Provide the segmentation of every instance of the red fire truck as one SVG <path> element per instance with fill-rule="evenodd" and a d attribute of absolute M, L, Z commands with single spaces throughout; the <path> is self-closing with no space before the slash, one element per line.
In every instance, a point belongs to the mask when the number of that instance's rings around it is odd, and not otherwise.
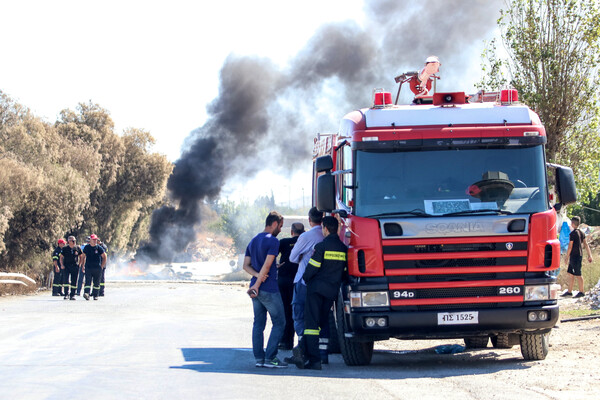
<path fill-rule="evenodd" d="M 548 351 L 548 337 L 559 316 L 557 297 L 560 288 L 553 273 L 560 265 L 560 247 L 557 238 L 557 208 L 576 201 L 574 177 L 571 168 L 545 163 L 546 133 L 537 114 L 516 100 L 516 90 L 491 94 L 437 93 L 409 105 L 394 105 L 390 93 L 376 91 L 372 107 L 352 112 L 343 117 L 338 134 L 320 135 L 315 139 L 313 201 L 320 210 L 340 215 L 343 222 L 342 236 L 348 246 L 348 279 L 343 283 L 334 309 L 335 325 L 342 355 L 347 365 L 365 365 L 371 362 L 374 342 L 391 338 L 408 339 L 463 338 L 466 348 L 484 348 L 491 340 L 493 347 L 506 348 L 519 344 L 526 360 L 544 359 Z M 552 191 L 547 177 L 552 176 Z"/>

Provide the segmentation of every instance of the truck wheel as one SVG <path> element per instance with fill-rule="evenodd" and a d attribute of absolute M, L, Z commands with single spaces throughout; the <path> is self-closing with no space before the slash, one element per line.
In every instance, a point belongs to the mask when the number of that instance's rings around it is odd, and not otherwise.
<path fill-rule="evenodd" d="M 548 353 L 549 349 L 549 332 L 544 334 L 524 334 L 520 335 L 520 340 L 521 352 L 525 360 L 541 360 L 545 359 Z"/>
<path fill-rule="evenodd" d="M 465 346 L 468 349 L 473 349 L 486 348 L 488 344 L 489 338 L 488 336 L 483 336 L 479 337 L 468 337 L 464 338 Z"/>
<path fill-rule="evenodd" d="M 329 343 L 328 352 L 331 354 L 338 354 L 341 352 L 339 340 L 336 325 L 334 310 L 329 313 Z"/>
<path fill-rule="evenodd" d="M 491 341 L 493 347 L 496 348 L 504 349 L 508 349 L 513 347 L 511 343 L 510 342 L 510 338 L 508 334 L 500 334 L 496 335 L 490 337 Z"/>
<path fill-rule="evenodd" d="M 348 366 L 355 366 L 368 365 L 371 361 L 373 353 L 374 341 L 360 342 L 345 337 L 345 334 L 348 330 L 343 311 L 343 302 L 341 294 L 340 294 L 335 304 L 338 339 L 338 340 L 344 361 Z"/>

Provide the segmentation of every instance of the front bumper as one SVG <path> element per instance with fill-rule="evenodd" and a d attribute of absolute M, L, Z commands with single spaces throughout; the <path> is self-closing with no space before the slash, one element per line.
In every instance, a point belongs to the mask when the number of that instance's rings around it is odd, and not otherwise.
<path fill-rule="evenodd" d="M 369 340 L 384 340 L 391 337 L 403 339 L 459 338 L 504 333 L 544 333 L 550 331 L 557 323 L 559 316 L 559 308 L 557 303 L 550 305 L 526 306 L 506 308 L 486 309 L 471 308 L 460 311 L 476 311 L 478 315 L 478 324 L 438 325 L 438 313 L 449 312 L 459 312 L 460 310 L 412 311 L 408 312 L 391 310 L 379 311 L 355 311 L 355 309 L 350 313 L 343 313 L 350 330 L 346 333 L 346 337 L 363 338 Z M 370 317 L 377 318 L 386 318 L 388 322 L 387 327 L 367 327 L 365 320 Z M 530 311 L 543 311 L 548 313 L 548 320 L 529 322 L 527 316 Z"/>

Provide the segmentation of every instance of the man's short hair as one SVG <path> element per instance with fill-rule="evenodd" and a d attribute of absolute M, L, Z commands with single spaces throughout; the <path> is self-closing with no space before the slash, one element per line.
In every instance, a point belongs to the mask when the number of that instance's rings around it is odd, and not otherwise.
<path fill-rule="evenodd" d="M 579 226 L 581 222 L 581 218 L 579 216 L 575 216 L 571 218 L 571 221 L 575 223 L 576 223 L 577 226 Z"/>
<path fill-rule="evenodd" d="M 273 224 L 275 222 L 280 222 L 283 220 L 283 216 L 279 213 L 275 211 L 271 211 L 267 217 L 265 222 L 265 226 L 269 226 Z"/>
<path fill-rule="evenodd" d="M 312 207 L 309 211 L 308 216 L 310 221 L 316 224 L 321 224 L 321 223 L 323 219 L 323 212 L 319 211 L 316 207 Z"/>
<path fill-rule="evenodd" d="M 299 222 L 296 222 L 291 225 L 291 229 L 294 234 L 298 234 L 299 235 L 303 233 L 304 233 L 305 229 L 303 224 Z"/>
<path fill-rule="evenodd" d="M 339 223 L 338 225 L 338 221 L 335 217 L 331 216 L 324 216 L 322 220 L 322 225 L 328 230 L 329 234 L 337 234 Z"/>

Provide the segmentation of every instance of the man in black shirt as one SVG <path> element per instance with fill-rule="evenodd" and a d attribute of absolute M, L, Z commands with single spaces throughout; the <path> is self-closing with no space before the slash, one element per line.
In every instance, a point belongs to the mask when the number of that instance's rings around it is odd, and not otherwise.
<path fill-rule="evenodd" d="M 52 254 L 53 265 L 53 269 L 54 275 L 52 289 L 52 296 L 63 296 L 62 289 L 63 271 L 60 266 L 60 256 L 62 249 L 66 243 L 62 238 L 58 240 L 58 245 L 54 250 Z"/>
<path fill-rule="evenodd" d="M 567 259 L 569 260 L 568 271 L 568 290 L 563 293 L 562 296 L 572 296 L 572 292 L 574 284 L 575 277 L 577 277 L 579 292 L 574 297 L 584 297 L 584 281 L 581 273 L 583 253 L 583 247 L 585 247 L 588 255 L 588 260 L 591 264 L 593 261 L 591 251 L 586 239 L 586 235 L 579 229 L 580 221 L 580 217 L 575 216 L 571 219 L 571 223 L 573 230 L 569 236 L 569 243 L 567 251 Z"/>
<path fill-rule="evenodd" d="M 294 322 L 292 316 L 292 304 L 294 283 L 293 281 L 298 269 L 298 264 L 290 262 L 289 257 L 294 244 L 298 241 L 298 236 L 304 232 L 304 227 L 302 223 L 296 222 L 291 225 L 291 233 L 292 237 L 281 239 L 279 248 L 280 258 L 278 268 L 278 284 L 284 307 L 286 322 L 284 334 L 279 344 L 279 348 L 283 350 L 292 350 L 294 343 Z"/>
<path fill-rule="evenodd" d="M 338 294 L 342 279 L 347 270 L 347 247 L 340 239 L 338 235 L 338 220 L 331 216 L 325 216 L 322 221 L 322 230 L 325 237 L 323 241 L 315 245 L 314 252 L 311 257 L 304 273 L 303 278 L 307 286 L 307 292 L 305 312 L 305 325 L 304 334 L 302 339 L 303 343 L 304 357 L 299 357 L 295 362 L 298 368 L 321 370 L 321 355 L 319 350 L 321 329 L 328 324 L 330 310 L 334 300 Z"/>
<path fill-rule="evenodd" d="M 102 271 L 100 281 L 100 285 L 99 296 L 102 297 L 104 296 L 105 286 L 105 276 L 106 268 L 102 268 Z M 106 244 L 104 243 L 98 238 L 98 245 L 104 249 L 105 255 L 106 253 L 107 255 L 108 251 Z"/>
<path fill-rule="evenodd" d="M 70 287 L 70 300 L 75 300 L 75 295 L 77 287 L 77 281 L 81 259 L 82 252 L 80 247 L 76 245 L 76 238 L 73 236 L 69 236 L 67 240 L 68 242 L 68 246 L 63 247 L 61 252 L 60 259 L 61 267 L 64 272 L 63 282 L 64 294 L 64 299 L 67 299 Z"/>

